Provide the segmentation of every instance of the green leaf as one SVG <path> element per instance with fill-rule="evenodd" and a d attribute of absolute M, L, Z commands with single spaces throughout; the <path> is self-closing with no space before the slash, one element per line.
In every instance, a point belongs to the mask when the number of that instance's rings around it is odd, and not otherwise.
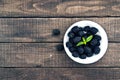
<path fill-rule="evenodd" d="M 84 37 L 82 37 L 83 42 L 86 46 L 86 44 L 87 43 Z"/>
<path fill-rule="evenodd" d="M 86 38 L 86 42 L 90 42 L 92 40 L 93 36 L 94 35 L 90 35 L 90 36 Z"/>
<path fill-rule="evenodd" d="M 85 42 L 81 41 L 79 42 L 78 42 L 76 46 L 80 46 L 84 44 L 84 43 Z"/>

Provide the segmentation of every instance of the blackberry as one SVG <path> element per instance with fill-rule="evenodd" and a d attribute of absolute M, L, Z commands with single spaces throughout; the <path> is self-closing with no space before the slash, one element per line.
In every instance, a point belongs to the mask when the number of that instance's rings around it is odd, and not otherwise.
<path fill-rule="evenodd" d="M 60 35 L 60 30 L 58 29 L 53 29 L 52 31 L 52 35 L 55 36 Z"/>
<path fill-rule="evenodd" d="M 93 52 L 95 53 L 93 54 L 99 54 L 100 50 L 101 49 L 97 46 L 98 47 L 95 47 Z"/>
<path fill-rule="evenodd" d="M 89 36 L 86 34 L 85 33 L 84 38 L 87 38 Z"/>
<path fill-rule="evenodd" d="M 79 53 L 77 52 L 73 52 L 72 55 L 74 57 L 79 57 Z"/>
<path fill-rule="evenodd" d="M 95 40 L 96 38 L 99 42 L 101 39 L 102 38 L 98 35 L 95 35 L 94 38 Z"/>
<path fill-rule="evenodd" d="M 70 52 L 72 52 L 76 51 L 76 48 L 72 47 L 68 50 L 70 50 Z"/>
<path fill-rule="evenodd" d="M 91 53 L 87 53 L 86 56 L 89 57 L 93 56 L 93 55 L 92 51 Z"/>
<path fill-rule="evenodd" d="M 75 34 L 73 32 L 69 32 L 68 35 L 69 38 L 74 38 Z"/>
<path fill-rule="evenodd" d="M 89 45 L 91 46 L 88 46 L 92 49 L 94 49 L 96 46 Z"/>
<path fill-rule="evenodd" d="M 84 35 L 85 35 L 84 31 L 80 31 L 79 30 L 78 35 L 82 37 Z"/>
<path fill-rule="evenodd" d="M 79 27 L 79 31 L 83 31 L 83 28 L 81 27 Z"/>
<path fill-rule="evenodd" d="M 83 54 L 79 56 L 79 58 L 84 59 L 86 59 L 87 56 L 84 54 Z"/>
<path fill-rule="evenodd" d="M 56 46 L 57 51 L 61 51 L 65 49 L 64 48 L 62 44 L 60 44 Z"/>
<path fill-rule="evenodd" d="M 79 53 L 79 54 L 83 54 L 84 53 L 84 49 L 82 47 L 78 47 L 78 49 L 77 49 Z"/>
<path fill-rule="evenodd" d="M 90 30 L 90 26 L 85 26 L 84 29 L 84 31 L 88 32 Z"/>
<path fill-rule="evenodd" d="M 78 26 L 74 26 L 71 30 L 72 32 L 76 33 L 80 30 Z"/>
<path fill-rule="evenodd" d="M 93 27 L 90 29 L 90 30 L 93 35 L 97 33 L 98 31 L 99 30 Z"/>
<path fill-rule="evenodd" d="M 89 36 L 89 35 L 93 35 L 92 34 L 89 30 L 86 34 Z"/>
<path fill-rule="evenodd" d="M 84 51 L 86 54 L 90 54 L 92 51 L 90 47 L 86 46 L 84 47 Z"/>
<path fill-rule="evenodd" d="M 96 45 L 96 46 L 100 46 L 100 42 L 99 41 Z"/>
<path fill-rule="evenodd" d="M 73 39 L 74 38 L 69 38 L 69 42 L 73 44 L 74 44 Z"/>
<path fill-rule="evenodd" d="M 98 42 L 97 39 L 91 39 L 93 40 L 89 43 L 93 46 L 97 45 Z"/>
<path fill-rule="evenodd" d="M 81 39 L 81 37 L 75 37 L 73 40 L 73 41 L 75 44 L 79 42 Z"/>
<path fill-rule="evenodd" d="M 70 48 L 73 46 L 72 43 L 68 42 L 67 41 L 66 45 L 69 49 Z"/>

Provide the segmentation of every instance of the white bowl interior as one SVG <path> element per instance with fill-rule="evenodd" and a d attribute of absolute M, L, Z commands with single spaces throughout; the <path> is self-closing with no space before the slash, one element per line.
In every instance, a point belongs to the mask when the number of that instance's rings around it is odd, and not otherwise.
<path fill-rule="evenodd" d="M 108 45 L 108 40 L 107 35 L 103 28 L 98 24 L 92 21 L 84 20 L 85 21 L 80 21 L 75 23 L 69 27 L 64 36 L 64 44 L 63 42 L 65 50 L 67 54 L 70 58 L 76 62 L 83 64 L 90 64 L 96 62 L 103 57 L 107 49 Z M 88 57 L 85 59 L 80 59 L 79 57 L 77 58 L 73 57 L 72 54 L 66 46 L 66 41 L 67 43 L 69 39 L 68 34 L 74 26 L 83 27 L 88 26 L 97 28 L 99 31 L 97 34 L 101 36 L 101 42 L 100 40 L 101 45 L 100 43 L 100 48 L 101 50 L 99 54 L 95 55 L 91 56 L 93 57 Z"/>

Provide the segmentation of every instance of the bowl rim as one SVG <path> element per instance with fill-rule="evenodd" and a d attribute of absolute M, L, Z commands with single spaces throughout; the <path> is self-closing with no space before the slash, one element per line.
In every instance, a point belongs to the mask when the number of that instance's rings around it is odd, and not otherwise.
<path fill-rule="evenodd" d="M 103 28 L 102 26 L 95 22 L 88 20 L 82 20 L 77 22 L 76 22 L 71 25 L 66 31 L 63 39 L 63 43 L 66 54 L 74 61 L 81 64 L 91 64 L 96 62 L 100 60 L 105 54 L 107 50 L 108 46 L 108 39 L 107 34 Z M 101 46 L 103 47 L 105 47 L 101 49 L 100 53 L 96 55 L 96 58 L 95 56 L 89 57 L 88 57 L 85 59 L 76 58 L 72 56 L 72 54 L 66 46 L 66 36 L 68 40 L 68 36 L 67 35 L 70 30 L 75 26 L 79 26 L 77 25 L 82 24 L 83 25 L 84 23 L 88 23 L 88 25 L 89 27 L 91 23 L 91 25 L 95 25 L 90 27 L 94 27 L 98 29 L 100 33 L 101 32 L 102 33 L 97 35 L 105 35 L 100 37 L 102 37 L 102 41 L 105 41 L 100 44 L 104 44 L 102 43 L 106 44 Z M 82 27 L 84 27 L 87 26 L 86 24 L 85 26 Z M 91 61 L 90 59 L 91 57 Z"/>

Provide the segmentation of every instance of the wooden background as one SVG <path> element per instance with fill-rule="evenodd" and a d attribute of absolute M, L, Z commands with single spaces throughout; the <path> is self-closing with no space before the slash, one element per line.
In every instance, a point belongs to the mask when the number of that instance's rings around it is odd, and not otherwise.
<path fill-rule="evenodd" d="M 120 80 L 120 0 L 0 0 L 0 80 Z M 108 36 L 109 42 L 109 46 L 107 51 L 105 55 L 102 59 L 95 63 L 94 64 L 86 65 L 79 64 L 71 60 L 65 53 L 65 51 L 61 51 L 61 52 L 56 51 L 55 46 L 59 44 L 62 44 L 63 37 L 66 30 L 69 26 L 75 22 L 81 20 L 89 20 L 94 21 L 100 24 L 106 31 Z M 60 29 L 61 33 L 61 35 L 56 37 L 51 36 L 51 31 L 56 28 Z"/>

